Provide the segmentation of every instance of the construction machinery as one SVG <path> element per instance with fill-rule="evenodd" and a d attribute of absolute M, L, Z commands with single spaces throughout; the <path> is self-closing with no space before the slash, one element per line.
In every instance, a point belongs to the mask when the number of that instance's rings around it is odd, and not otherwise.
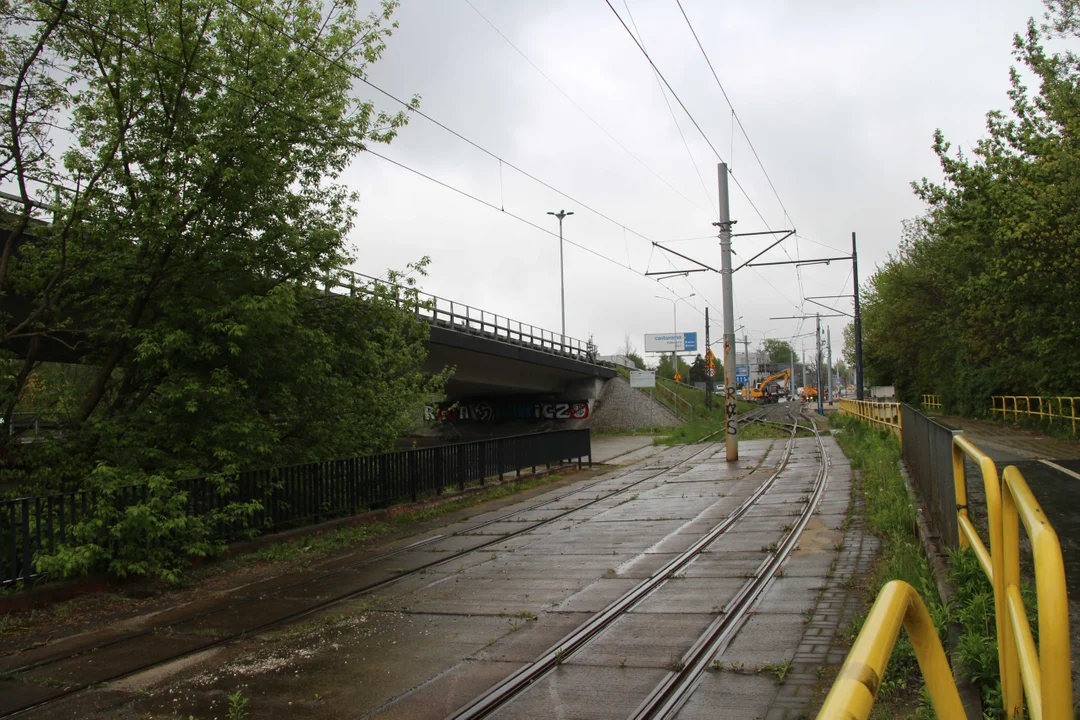
<path fill-rule="evenodd" d="M 784 394 L 784 389 L 791 376 L 790 368 L 768 376 L 761 380 L 757 386 L 748 388 L 744 393 L 744 398 L 752 402 L 765 403 L 776 402 L 779 397 Z"/>
<path fill-rule="evenodd" d="M 803 402 L 810 402 L 816 400 L 818 395 L 818 391 L 816 387 L 812 386 L 807 386 L 801 390 L 800 397 Z"/>

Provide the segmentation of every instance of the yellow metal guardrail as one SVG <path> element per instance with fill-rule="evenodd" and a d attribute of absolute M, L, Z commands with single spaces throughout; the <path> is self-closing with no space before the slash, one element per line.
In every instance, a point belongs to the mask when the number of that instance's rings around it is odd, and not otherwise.
<path fill-rule="evenodd" d="M 864 401 L 847 399 L 840 399 L 840 412 L 853 415 L 876 428 L 889 430 L 902 439 L 902 425 L 900 413 L 900 403 Z"/>
<path fill-rule="evenodd" d="M 886 584 L 880 592 L 819 713 L 818 718 L 866 718 L 870 715 L 878 689 L 902 625 L 911 640 L 937 716 L 948 719 L 964 717 L 964 710 L 944 651 L 932 619 L 916 590 L 906 582 L 895 580 Z"/>
<path fill-rule="evenodd" d="M 1058 420 L 1071 422 L 1072 431 L 1075 435 L 1080 417 L 1077 412 L 1080 407 L 1080 397 L 1072 396 L 1058 396 L 1045 398 L 1038 396 L 992 396 L 992 414 L 995 418 L 1000 414 L 1003 420 L 1011 417 L 1015 420 L 1021 416 L 1046 418 L 1049 423 Z"/>
<path fill-rule="evenodd" d="M 954 436 L 952 449 L 954 485 L 961 547 L 971 547 L 993 588 L 1003 708 L 1007 718 L 1020 718 L 1026 701 L 1029 717 L 1035 720 L 1067 720 L 1073 717 L 1068 607 L 1063 558 L 1057 536 L 1019 470 L 1014 466 L 1006 467 L 1000 478 L 993 460 L 963 436 Z M 965 717 L 939 640 L 922 601 L 908 584 L 893 580 L 882 589 L 818 717 L 823 718 L 867 718 L 902 622 L 912 641 L 936 714 L 943 718 Z M 1030 540 L 1035 572 L 1039 645 L 1036 649 L 1020 589 L 1020 548 L 1019 525 L 1021 520 Z M 987 549 L 969 516 L 964 469 L 967 458 L 977 465 L 984 484 L 990 545 Z"/>
<path fill-rule="evenodd" d="M 938 396 L 933 394 L 924 394 L 922 397 L 922 407 L 929 409 L 939 409 L 943 407 Z"/>

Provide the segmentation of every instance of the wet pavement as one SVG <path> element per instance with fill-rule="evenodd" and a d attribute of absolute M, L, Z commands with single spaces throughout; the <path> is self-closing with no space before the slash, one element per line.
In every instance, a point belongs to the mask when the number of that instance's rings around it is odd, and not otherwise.
<path fill-rule="evenodd" d="M 594 435 L 591 440 L 593 462 L 623 465 L 649 457 L 659 452 L 662 448 L 658 446 L 653 446 L 653 441 L 658 436 L 650 435 Z"/>
<path fill-rule="evenodd" d="M 384 558 L 368 550 L 365 565 L 345 556 L 306 569 L 304 576 L 267 584 L 257 601 L 152 632 L 122 653 L 98 652 L 47 665 L 4 682 L 28 697 L 72 682 L 100 680 L 99 665 L 117 667 L 208 643 L 238 630 L 249 631 L 238 639 L 77 694 L 23 716 L 37 718 L 226 717 L 228 696 L 239 691 L 249 700 L 249 718 L 369 717 L 443 718 L 554 646 L 593 615 L 643 581 L 725 519 L 776 471 L 785 439 L 741 442 L 739 462 L 726 463 L 722 444 L 654 448 L 639 444 L 613 456 L 642 453 L 637 459 L 605 475 L 534 496 L 518 510 L 502 508 L 390 546 L 398 553 Z M 787 466 L 755 505 L 705 550 L 579 650 L 497 712 L 496 717 L 624 718 L 679 664 L 680 659 L 790 530 L 813 490 L 820 461 L 817 439 L 799 438 Z M 682 717 L 792 718 L 815 707 L 816 668 L 840 664 L 844 655 L 830 641 L 861 595 L 843 588 L 851 574 L 866 571 L 874 549 L 857 523 L 848 524 L 852 477 L 846 460 L 830 437 L 823 444 L 833 464 L 821 500 L 790 556 L 684 708 Z M 382 581 L 376 589 L 330 604 L 287 624 L 262 628 L 264 620 L 320 601 L 348 595 Z M 775 670 L 783 666 L 793 674 L 781 684 Z"/>

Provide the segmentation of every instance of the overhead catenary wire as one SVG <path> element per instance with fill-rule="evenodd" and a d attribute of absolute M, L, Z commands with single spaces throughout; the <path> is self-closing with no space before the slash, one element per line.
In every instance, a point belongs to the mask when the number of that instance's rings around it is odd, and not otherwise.
<path fill-rule="evenodd" d="M 559 239 L 559 233 L 552 231 L 510 211 L 503 210 L 495 204 L 425 173 L 379 153 L 369 148 L 365 152 L 372 155 L 467 198 L 515 219 L 538 230 Z M 629 265 L 603 254 L 593 249 L 562 236 L 563 242 L 578 248 L 603 260 L 639 275 L 645 277 L 644 273 L 633 268 Z"/>
<path fill-rule="evenodd" d="M 526 224 L 546 234 L 558 238 L 559 234 L 514 213 L 507 211 L 492 203 L 381 154 L 366 147 L 364 152 L 375 156 L 463 196 Z M 87 21 L 72 12 L 73 17 L 88 31 L 100 33 L 164 61 L 181 66 L 179 61 L 157 52 L 131 39 L 117 34 Z M 563 241 L 605 261 L 644 277 L 643 273 L 606 255 L 564 236 Z M 237 93 L 252 100 L 259 101 L 259 98 L 245 90 L 234 87 L 223 81 L 196 71 L 190 71 L 193 76 L 215 83 L 220 87 Z M 299 122 L 307 122 L 298 116 L 285 112 L 286 115 Z M 616 222 L 630 232 L 648 240 L 650 239 Z M 233 0 L 225 0 L 231 4 Z"/>
<path fill-rule="evenodd" d="M 485 15 L 469 0 L 463 1 L 482 19 L 515 51 L 557 91 L 586 118 L 591 122 L 613 142 L 646 170 L 678 195 L 699 209 L 704 210 L 701 206 L 685 195 L 643 161 L 620 141 L 566 92 L 548 75 L 537 65 Z"/>
<path fill-rule="evenodd" d="M 791 218 L 787 210 L 757 151 L 749 137 L 742 122 L 734 108 L 732 103 L 686 12 L 682 5 L 681 0 L 675 0 L 678 7 L 722 94 L 730 109 L 734 124 L 737 124 L 752 153 L 775 196 L 786 218 Z"/>
<path fill-rule="evenodd" d="M 625 229 L 629 232 L 652 243 L 649 237 L 618 221 L 581 200 L 543 180 L 476 142 L 414 106 L 368 80 L 362 73 L 304 44 L 299 38 L 239 4 L 234 0 L 224 0 L 230 5 L 247 16 L 322 59 L 342 69 L 352 77 L 402 106 L 406 111 L 417 115 L 425 119 L 493 159 L 499 161 L 524 176 L 614 225 Z"/>
<path fill-rule="evenodd" d="M 594 209 L 577 199 L 534 176 L 417 110 L 412 110 L 515 170 L 556 193 L 631 233 L 652 243 L 650 238 Z M 364 151 L 396 165 L 523 222 L 557 238 L 558 234 L 491 203 L 380 154 L 366 147 Z M 87 30 L 100 33 L 164 61 L 180 66 L 180 62 L 145 46 L 141 43 L 89 22 L 72 12 L 73 17 Z M 225 0 L 236 9 L 315 55 L 341 67 L 354 77 L 366 81 L 350 68 L 330 59 L 323 54 L 315 52 L 291 35 L 230 0 Z M 627 265 L 579 243 L 563 238 L 565 242 L 638 275 L 644 274 Z M 215 83 L 219 86 L 256 101 L 261 100 L 245 90 L 232 86 L 226 82 L 195 71 L 190 71 L 193 76 Z M 379 88 L 374 88 L 407 107 L 412 107 Z M 286 112 L 291 118 L 300 122 L 308 122 L 302 118 Z"/>
<path fill-rule="evenodd" d="M 675 99 L 710 149 L 720 162 L 724 162 L 723 156 L 719 153 L 714 145 L 682 100 L 676 92 L 628 25 L 609 0 L 604 0 L 607 5 L 653 69 L 664 85 Z M 736 186 L 762 222 L 769 228 L 768 223 L 761 212 L 739 180 L 739 178 L 729 172 Z"/>
<path fill-rule="evenodd" d="M 689 160 L 714 212 L 718 214 L 718 209 L 697 165 L 690 150 L 684 134 L 671 106 L 670 102 L 657 74 L 654 71 L 654 76 L 666 106 L 679 135 Z M 644 40 L 629 8 L 627 0 L 623 0 L 624 7 L 626 8 L 627 14 L 641 44 L 644 48 Z"/>

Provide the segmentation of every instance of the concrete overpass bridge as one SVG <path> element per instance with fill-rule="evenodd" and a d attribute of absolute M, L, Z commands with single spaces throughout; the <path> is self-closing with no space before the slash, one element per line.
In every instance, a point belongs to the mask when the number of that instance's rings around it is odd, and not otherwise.
<path fill-rule="evenodd" d="M 566 400 L 591 399 L 597 397 L 604 382 L 617 374 L 614 369 L 598 361 L 596 348 L 583 341 L 465 304 L 410 288 L 400 287 L 363 274 L 342 269 L 320 288 L 325 295 L 389 295 L 431 326 L 425 370 L 435 373 L 449 366 L 456 369 L 446 388 L 448 398 L 455 401 L 478 397 L 540 395 Z"/>

